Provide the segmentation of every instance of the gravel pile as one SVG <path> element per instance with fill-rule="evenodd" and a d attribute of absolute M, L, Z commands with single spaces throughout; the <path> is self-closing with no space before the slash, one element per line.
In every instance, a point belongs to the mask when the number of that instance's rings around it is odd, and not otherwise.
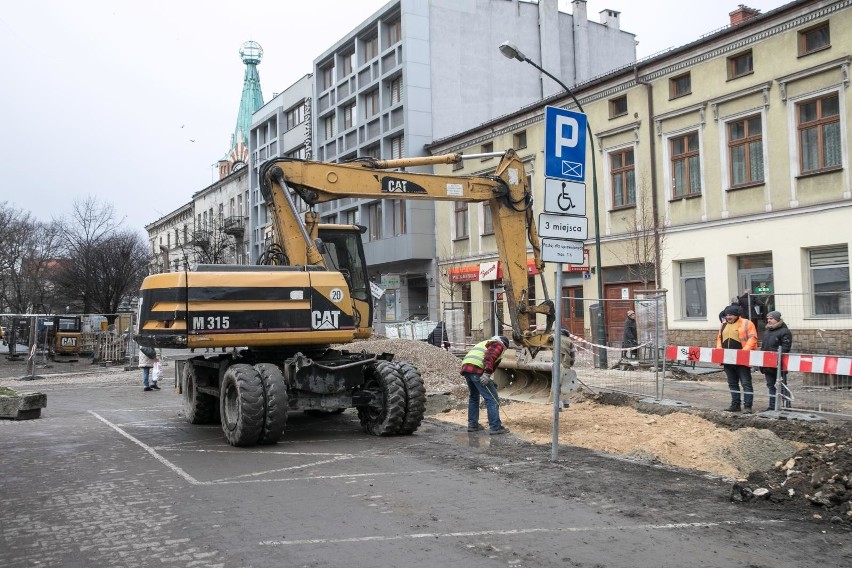
<path fill-rule="evenodd" d="M 404 360 L 413 364 L 420 372 L 428 394 L 447 393 L 467 397 L 467 388 L 463 378 L 459 373 L 461 365 L 461 360 L 449 352 L 425 342 L 402 339 L 369 339 L 337 346 L 341 349 L 357 352 L 362 350 L 374 353 L 394 353 L 394 360 Z"/>

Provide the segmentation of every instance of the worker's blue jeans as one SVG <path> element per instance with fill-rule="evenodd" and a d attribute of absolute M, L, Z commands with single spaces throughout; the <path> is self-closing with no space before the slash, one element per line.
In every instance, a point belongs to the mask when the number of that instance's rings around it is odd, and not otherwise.
<path fill-rule="evenodd" d="M 727 379 L 733 405 L 739 406 L 741 397 L 740 388 L 742 384 L 743 398 L 744 407 L 751 408 L 753 403 L 753 389 L 751 371 L 749 366 L 736 365 L 730 364 L 724 364 L 723 366 Z"/>
<path fill-rule="evenodd" d="M 468 427 L 474 427 L 479 424 L 480 396 L 484 399 L 486 408 L 489 426 L 490 430 L 496 430 L 502 427 L 499 415 L 499 409 L 496 397 L 496 387 L 491 383 L 489 385 L 494 392 L 485 386 L 481 385 L 479 381 L 480 375 L 473 373 L 462 373 L 466 380 L 469 391 L 468 416 Z"/>
<path fill-rule="evenodd" d="M 151 367 L 142 367 L 143 377 L 143 384 L 144 388 L 149 386 L 149 381 L 150 377 Z"/>

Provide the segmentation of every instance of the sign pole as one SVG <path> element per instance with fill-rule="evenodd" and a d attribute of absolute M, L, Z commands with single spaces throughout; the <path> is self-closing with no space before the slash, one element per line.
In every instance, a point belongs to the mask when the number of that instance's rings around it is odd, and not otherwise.
<path fill-rule="evenodd" d="M 561 354 L 562 294 L 562 263 L 556 263 L 555 285 L 556 289 L 555 295 L 556 299 L 555 312 L 556 325 L 554 332 L 554 342 L 552 372 L 553 424 L 551 461 L 557 461 L 558 457 L 559 421 L 560 406 L 561 402 L 560 398 L 561 388 L 560 382 L 561 374 Z"/>

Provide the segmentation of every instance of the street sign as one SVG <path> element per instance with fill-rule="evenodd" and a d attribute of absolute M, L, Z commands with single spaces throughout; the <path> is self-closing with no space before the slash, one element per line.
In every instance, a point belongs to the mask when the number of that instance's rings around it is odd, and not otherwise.
<path fill-rule="evenodd" d="M 539 216 L 538 232 L 541 237 L 549 237 L 576 240 L 584 240 L 588 238 L 588 219 L 584 217 L 575 217 L 564 215 L 558 215 L 542 213 Z"/>
<path fill-rule="evenodd" d="M 545 177 L 558 178 L 572 181 L 581 182 L 585 179 L 586 145 L 587 118 L 585 114 L 556 107 L 549 106 L 545 108 Z"/>
<path fill-rule="evenodd" d="M 552 239 L 544 238 L 540 240 L 542 245 L 541 254 L 542 261 L 571 264 L 581 264 L 584 262 L 583 245 L 583 241 L 575 241 L 560 239 Z"/>
<path fill-rule="evenodd" d="M 585 184 L 567 181 L 561 179 L 545 178 L 544 205 L 544 211 L 550 213 L 584 216 L 586 213 L 586 188 Z"/>

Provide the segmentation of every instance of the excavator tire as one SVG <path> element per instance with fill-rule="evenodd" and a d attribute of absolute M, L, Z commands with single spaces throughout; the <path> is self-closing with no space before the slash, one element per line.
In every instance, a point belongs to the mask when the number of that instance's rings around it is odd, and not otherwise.
<path fill-rule="evenodd" d="M 288 413 L 288 397 L 285 380 L 281 371 L 276 365 L 269 363 L 261 363 L 253 366 L 260 376 L 262 382 L 264 399 L 264 418 L 263 425 L 257 444 L 265 445 L 277 443 L 283 434 L 286 424 Z"/>
<path fill-rule="evenodd" d="M 365 380 L 364 389 L 374 393 L 373 400 L 370 404 L 358 407 L 359 420 L 364 431 L 375 436 L 390 436 L 398 433 L 403 423 L 406 411 L 404 383 L 395 365 L 388 361 L 379 361 L 365 368 Z"/>
<path fill-rule="evenodd" d="M 422 378 L 417 368 L 408 362 L 402 361 L 396 363 L 397 369 L 401 377 L 405 391 L 406 405 L 406 412 L 401 426 L 398 432 L 401 435 L 410 435 L 418 429 L 422 421 L 425 412 L 426 404 L 426 393 Z"/>
<path fill-rule="evenodd" d="M 220 409 L 222 429 L 227 440 L 232 446 L 249 446 L 257 443 L 264 425 L 264 401 L 262 380 L 257 370 L 249 364 L 234 364 L 226 370 L 221 384 Z"/>
<path fill-rule="evenodd" d="M 197 377 L 195 368 L 190 360 L 183 366 L 182 381 L 182 389 L 183 407 L 184 413 L 188 421 L 193 424 L 207 424 L 219 422 L 219 407 L 217 399 L 211 395 L 198 392 L 197 388 Z"/>

